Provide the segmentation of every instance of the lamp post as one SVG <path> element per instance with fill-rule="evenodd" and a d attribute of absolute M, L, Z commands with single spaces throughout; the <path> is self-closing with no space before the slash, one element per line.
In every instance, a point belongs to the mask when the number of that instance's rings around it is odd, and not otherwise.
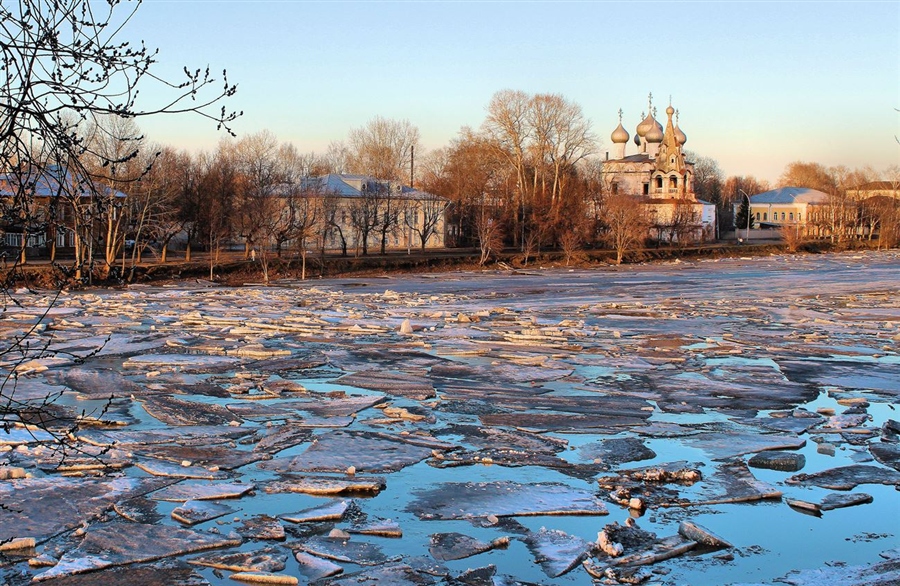
<path fill-rule="evenodd" d="M 745 235 L 745 240 L 749 241 L 749 233 L 751 222 L 752 213 L 751 212 L 751 203 L 750 196 L 745 192 L 741 189 L 737 189 L 743 196 L 747 198 L 748 205 L 747 216 L 747 223 Z"/>

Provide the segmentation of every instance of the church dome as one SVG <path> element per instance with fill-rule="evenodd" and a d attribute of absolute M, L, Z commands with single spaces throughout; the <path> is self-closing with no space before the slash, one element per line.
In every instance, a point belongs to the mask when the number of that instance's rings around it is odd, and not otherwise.
<path fill-rule="evenodd" d="M 653 116 L 650 112 L 636 128 L 636 137 L 644 138 L 646 134 L 653 126 L 656 122 Z"/>
<path fill-rule="evenodd" d="M 644 137 L 648 143 L 661 143 L 663 140 L 663 129 L 661 125 L 654 119 L 652 119 L 652 125 L 650 129 L 646 133 Z"/>
<path fill-rule="evenodd" d="M 677 142 L 680 146 L 684 146 L 686 142 L 687 138 L 684 132 L 677 125 L 675 128 L 675 137 Z"/>
<path fill-rule="evenodd" d="M 619 144 L 627 143 L 630 137 L 628 133 L 624 128 L 620 122 L 617 128 L 613 132 L 611 136 L 612 143 Z"/>

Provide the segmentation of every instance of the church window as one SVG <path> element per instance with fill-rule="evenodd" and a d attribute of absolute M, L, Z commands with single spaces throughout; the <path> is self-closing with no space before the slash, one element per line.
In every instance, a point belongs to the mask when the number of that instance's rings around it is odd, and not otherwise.
<path fill-rule="evenodd" d="M 645 195 L 649 195 L 649 183 L 643 183 L 643 194 Z"/>
<path fill-rule="evenodd" d="M 677 188 L 677 177 L 674 177 L 674 176 L 669 178 L 669 187 L 673 189 Z"/>
<path fill-rule="evenodd" d="M 657 177 L 656 180 L 656 187 L 658 190 L 662 190 L 663 186 L 663 178 L 661 177 Z"/>
<path fill-rule="evenodd" d="M 619 183 L 615 182 L 611 184 L 612 194 L 618 194 L 618 184 Z"/>
<path fill-rule="evenodd" d="M 670 160 L 670 162 L 673 166 L 675 163 L 675 158 L 673 155 Z"/>

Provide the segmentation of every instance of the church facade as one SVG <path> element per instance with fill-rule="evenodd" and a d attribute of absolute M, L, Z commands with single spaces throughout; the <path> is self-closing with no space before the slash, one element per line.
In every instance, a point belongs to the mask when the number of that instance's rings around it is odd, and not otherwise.
<path fill-rule="evenodd" d="M 622 124 L 622 110 L 619 111 L 619 124 L 611 136 L 613 147 L 612 158 L 608 154 L 602 165 L 601 177 L 606 194 L 614 196 L 619 194 L 635 196 L 643 203 L 653 226 L 651 236 L 664 241 L 701 241 L 715 239 L 716 209 L 714 204 L 696 199 L 693 188 L 694 164 L 685 158 L 684 149 L 687 137 L 677 124 L 677 113 L 670 104 L 666 109 L 667 119 L 665 129 L 656 119 L 651 94 L 648 99 L 648 111 L 636 128 L 633 140 L 636 152 L 628 154 L 628 148 L 631 137 Z"/>

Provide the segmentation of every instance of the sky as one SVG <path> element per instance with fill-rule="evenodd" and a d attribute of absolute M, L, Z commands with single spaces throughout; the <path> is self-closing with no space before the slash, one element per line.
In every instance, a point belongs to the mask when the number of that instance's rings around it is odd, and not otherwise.
<path fill-rule="evenodd" d="M 794 161 L 884 169 L 900 161 L 900 2 L 614 2 L 598 1 L 318 2 L 291 0 L 145 0 L 121 34 L 160 49 L 155 74 L 177 80 L 183 67 L 225 69 L 239 90 L 226 106 L 245 113 L 233 126 L 239 136 L 267 129 L 302 152 L 321 152 L 376 116 L 409 121 L 418 127 L 426 149 L 445 148 L 464 126 L 479 128 L 492 95 L 503 89 L 559 94 L 580 105 L 600 140 L 598 155 L 613 150 L 610 136 L 623 109 L 623 124 L 632 136 L 652 92 L 662 125 L 669 101 L 679 112 L 689 151 L 717 160 L 725 175 L 750 175 L 773 182 Z M 213 149 L 223 134 L 199 117 L 171 116 L 143 119 L 140 126 L 151 140 L 186 150 Z M 140 104 L 151 106 L 164 98 L 153 87 L 142 87 Z"/>

